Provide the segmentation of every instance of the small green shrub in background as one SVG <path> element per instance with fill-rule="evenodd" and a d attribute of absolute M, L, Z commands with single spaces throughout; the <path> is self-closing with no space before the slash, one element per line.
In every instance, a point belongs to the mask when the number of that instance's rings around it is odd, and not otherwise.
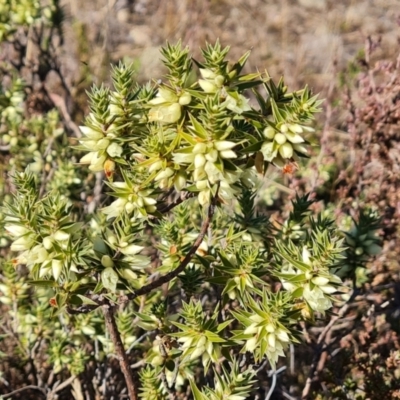
<path fill-rule="evenodd" d="M 72 147 L 65 123 L 54 108 L 40 115 L 24 110 L 25 86 L 17 77 L 5 84 L 0 94 L 3 172 L 11 172 L 2 182 L 2 269 L 0 289 L 5 325 L 2 340 L 19 354 L 23 368 L 33 376 L 32 386 L 50 399 L 66 391 L 79 400 L 87 390 L 105 397 L 128 392 L 130 399 L 184 398 L 188 392 L 196 399 L 235 400 L 250 398 L 257 389 L 257 373 L 268 365 L 273 380 L 290 347 L 301 341 L 301 324 L 323 318 L 344 293 L 355 296 L 356 271 L 380 250 L 378 237 L 379 219 L 374 213 L 365 211 L 345 235 L 325 213 L 313 214 L 310 195 L 297 196 L 287 218 L 275 224 L 258 200 L 261 184 L 273 168 L 287 168 L 308 155 L 310 126 L 321 102 L 307 87 L 291 93 L 282 79 L 276 84 L 267 73 L 241 74 L 250 52 L 233 64 L 227 61 L 228 50 L 218 43 L 204 47 L 202 61 L 195 61 L 181 44 L 168 45 L 161 50 L 167 74 L 155 83 L 137 85 L 131 66 L 120 64 L 112 69 L 113 87 L 93 87 L 90 93 L 90 111 Z M 32 25 L 49 12 L 39 7 L 23 20 L 12 21 L 17 25 Z M 114 368 L 113 354 L 118 361 L 125 381 L 107 376 L 107 368 Z M 270 399 L 275 382 L 265 395 Z M 7 28 L 6 38 L 15 31 Z M 12 365 L 6 354 L 3 362 Z M 194 69 L 198 77 L 193 83 Z"/>

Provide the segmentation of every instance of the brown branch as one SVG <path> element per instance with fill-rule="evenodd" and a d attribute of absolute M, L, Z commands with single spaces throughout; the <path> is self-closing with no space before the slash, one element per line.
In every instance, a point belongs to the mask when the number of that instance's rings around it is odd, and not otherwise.
<path fill-rule="evenodd" d="M 75 375 L 72 375 L 72 376 L 63 382 L 61 384 L 59 381 L 57 382 L 56 383 L 51 391 L 49 396 L 46 397 L 52 398 L 58 392 L 59 392 L 65 388 L 70 385 L 72 385 L 73 381 L 77 378 Z"/>
<path fill-rule="evenodd" d="M 186 200 L 194 196 L 194 193 L 186 192 L 187 193 L 182 193 L 180 197 L 178 199 L 164 207 L 159 210 L 159 211 L 161 214 L 165 214 L 170 211 L 174 208 L 182 203 Z"/>
<path fill-rule="evenodd" d="M 345 315 L 350 307 L 351 303 L 359 293 L 359 289 L 354 289 L 352 294 L 348 301 L 342 306 L 337 315 L 333 316 L 327 326 L 323 330 L 318 337 L 317 342 L 317 346 L 315 352 L 306 383 L 303 389 L 302 394 L 302 399 L 306 399 L 308 396 L 311 388 L 312 382 L 318 378 L 318 372 L 317 368 L 320 360 L 321 355 L 323 354 L 326 349 L 325 340 L 326 337 L 333 327 L 335 323 Z"/>
<path fill-rule="evenodd" d="M 34 385 L 29 385 L 22 388 L 18 389 L 15 390 L 6 394 L 1 395 L 1 397 L 5 399 L 6 398 L 10 397 L 25 390 L 36 390 L 41 392 L 46 399 L 46 395 L 44 389 Z"/>
<path fill-rule="evenodd" d="M 124 376 L 128 391 L 130 400 L 138 400 L 138 386 L 135 381 L 136 381 L 133 370 L 131 369 L 127 354 L 124 347 L 116 322 L 114 315 L 114 308 L 110 305 L 103 305 L 102 308 L 105 319 L 106 325 L 111 337 L 120 366 Z"/>
<path fill-rule="evenodd" d="M 120 299 L 123 303 L 128 301 L 133 300 L 140 296 L 148 293 L 164 284 L 169 282 L 180 274 L 186 267 L 189 263 L 201 244 L 207 232 L 209 226 L 211 222 L 215 211 L 216 195 L 213 199 L 208 209 L 207 216 L 202 225 L 198 236 L 190 249 L 178 267 L 174 270 L 161 277 L 137 290 L 133 293 L 121 297 Z"/>

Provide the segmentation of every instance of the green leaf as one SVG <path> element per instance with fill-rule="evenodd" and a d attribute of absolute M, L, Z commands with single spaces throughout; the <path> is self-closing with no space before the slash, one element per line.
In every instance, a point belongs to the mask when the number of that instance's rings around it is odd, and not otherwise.
<path fill-rule="evenodd" d="M 101 275 L 101 279 L 103 286 L 113 292 L 115 292 L 117 286 L 118 280 L 118 274 L 111 268 L 107 268 L 102 271 Z"/>
<path fill-rule="evenodd" d="M 245 153 L 246 154 L 250 153 L 254 153 L 260 150 L 262 146 L 264 143 L 264 141 L 259 141 L 259 142 L 252 144 L 240 150 L 241 153 Z"/>
<path fill-rule="evenodd" d="M 243 90 L 257 86 L 263 82 L 259 80 L 255 81 L 251 81 L 241 82 L 237 84 L 236 85 L 239 91 L 243 91 Z"/>
<path fill-rule="evenodd" d="M 193 126 L 192 132 L 200 138 L 206 140 L 208 137 L 207 131 L 205 129 L 199 121 L 191 114 L 189 114 L 190 120 Z"/>
<path fill-rule="evenodd" d="M 222 295 L 224 295 L 228 293 L 238 287 L 234 279 L 229 279 L 222 293 Z M 216 282 L 217 284 L 219 283 L 217 282 Z M 225 280 L 226 282 L 226 277 Z"/>
<path fill-rule="evenodd" d="M 27 280 L 27 283 L 33 285 L 43 287 L 56 287 L 58 286 L 57 282 L 46 280 Z"/>
<path fill-rule="evenodd" d="M 195 400 L 208 400 L 206 396 L 201 392 L 200 391 L 197 387 L 194 381 L 190 379 L 190 384 L 192 392 L 194 399 Z"/>
<path fill-rule="evenodd" d="M 225 339 L 222 338 L 216 334 L 210 331 L 205 331 L 204 333 L 207 338 L 210 342 L 217 343 L 221 343 L 225 342 Z"/>
<path fill-rule="evenodd" d="M 226 327 L 234 320 L 232 319 L 228 319 L 230 320 L 225 321 L 222 323 L 218 325 L 217 330 L 218 333 L 222 331 Z"/>
<path fill-rule="evenodd" d="M 89 298 L 85 296 L 81 295 L 77 294 L 79 295 L 75 295 L 81 299 L 83 304 L 92 305 L 93 305 L 97 306 L 98 304 Z"/>

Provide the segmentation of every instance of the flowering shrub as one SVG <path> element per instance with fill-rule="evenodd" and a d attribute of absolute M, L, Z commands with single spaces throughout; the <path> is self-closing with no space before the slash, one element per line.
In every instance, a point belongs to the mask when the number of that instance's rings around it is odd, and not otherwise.
<path fill-rule="evenodd" d="M 312 120 L 321 103 L 308 87 L 290 93 L 281 78 L 277 84 L 267 73 L 242 74 L 250 53 L 246 52 L 235 64 L 227 61 L 229 48 L 207 44 L 201 61 L 195 61 L 180 43 L 162 48 L 163 61 L 167 69 L 165 77 L 153 84 L 138 85 L 131 65 L 120 64 L 112 69 L 113 88 L 94 86 L 90 94 L 90 111 L 71 149 L 71 142 L 54 108 L 43 116 L 30 115 L 24 123 L 22 104 L 25 96 L 23 84 L 17 79 L 0 95 L 2 146 L 6 146 L 10 177 L 3 185 L 1 221 L 6 233 L 2 239 L 3 268 L 0 299 L 14 324 L 6 339 L 23 350 L 26 363 L 37 372 L 41 363 L 49 363 L 51 372 L 64 381 L 62 388 L 72 385 L 71 393 L 77 400 L 89 386 L 82 376 L 97 365 L 92 391 L 100 390 L 98 381 L 109 379 L 103 371 L 107 355 L 116 354 L 130 398 L 158 399 L 182 397 L 189 391 L 195 399 L 246 399 L 256 390 L 256 374 L 268 364 L 273 375 L 290 347 L 301 341 L 300 325 L 324 317 L 342 293 L 351 291 L 356 269 L 380 250 L 376 233 L 380 220 L 374 213 L 362 213 L 351 230 L 343 234 L 325 214 L 313 214 L 310 195 L 297 196 L 285 221 L 273 221 L 257 200 L 261 185 L 273 168 L 280 170 L 308 155 Z M 62 390 L 58 384 L 43 384 L 45 373 L 35 372 L 36 388 L 49 397 Z M 115 380 L 108 390 L 116 395 L 122 393 L 121 381 Z M 36 343 L 44 345 L 46 356 L 40 360 Z M 31 142 L 31 154 L 20 153 Z"/>

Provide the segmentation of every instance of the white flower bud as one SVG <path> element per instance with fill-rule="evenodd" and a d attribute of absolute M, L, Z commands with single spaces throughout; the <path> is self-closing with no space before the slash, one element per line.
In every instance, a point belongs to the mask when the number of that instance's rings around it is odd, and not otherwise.
<path fill-rule="evenodd" d="M 219 86 L 219 88 L 223 86 L 225 80 L 224 76 L 220 75 L 217 75 L 214 79 L 214 83 L 215 83 L 218 88 Z"/>
<path fill-rule="evenodd" d="M 154 173 L 152 172 L 157 171 L 162 168 L 162 164 L 163 164 L 161 160 L 157 161 L 150 165 L 149 169 L 149 173 Z"/>
<path fill-rule="evenodd" d="M 206 159 L 204 155 L 202 154 L 196 154 L 194 161 L 194 165 L 196 169 L 201 168 L 205 165 L 206 161 Z"/>
<path fill-rule="evenodd" d="M 199 180 L 201 181 L 197 181 L 196 184 L 197 189 L 201 190 L 199 191 L 206 189 L 208 186 L 208 181 L 206 180 Z"/>
<path fill-rule="evenodd" d="M 204 335 L 202 335 L 198 341 L 196 345 L 196 347 L 205 347 L 207 340 L 206 336 Z"/>
<path fill-rule="evenodd" d="M 193 151 L 193 153 L 196 154 L 202 154 L 206 153 L 207 149 L 207 145 L 204 143 L 198 143 L 194 146 Z"/>
<path fill-rule="evenodd" d="M 149 116 L 149 121 L 154 121 L 164 123 L 173 123 L 178 121 L 181 117 L 181 107 L 179 103 L 174 103 L 169 105 L 161 105 L 153 108 L 149 110 L 148 118 Z"/>
<path fill-rule="evenodd" d="M 274 333 L 270 333 L 268 336 L 268 342 L 269 346 L 273 347 L 274 349 L 276 342 L 276 338 Z"/>
<path fill-rule="evenodd" d="M 101 259 L 101 264 L 106 268 L 112 268 L 114 265 L 114 263 L 111 257 L 107 255 L 103 255 Z"/>
<path fill-rule="evenodd" d="M 283 330 L 279 328 L 276 332 L 276 335 L 279 340 L 283 342 L 289 342 L 289 337 L 287 333 Z"/>
<path fill-rule="evenodd" d="M 328 294 L 332 294 L 336 292 L 337 290 L 334 286 L 328 285 L 322 285 L 318 287 L 325 293 Z"/>
<path fill-rule="evenodd" d="M 266 331 L 270 333 L 276 332 L 275 331 L 275 326 L 273 324 L 269 323 L 268 323 L 265 328 L 266 328 Z"/>
<path fill-rule="evenodd" d="M 200 205 L 205 206 L 203 205 L 207 205 L 210 201 L 210 190 L 204 190 L 199 193 L 198 198 Z"/>
<path fill-rule="evenodd" d="M 69 239 L 70 235 L 67 233 L 61 230 L 59 230 L 54 233 L 53 238 L 58 241 L 64 241 Z"/>
<path fill-rule="evenodd" d="M 13 236 L 18 237 L 16 236 L 21 236 L 28 233 L 29 231 L 28 229 L 22 226 L 18 225 L 6 225 L 5 228 L 7 232 Z"/>
<path fill-rule="evenodd" d="M 175 180 L 174 179 L 174 184 L 175 190 L 180 191 L 186 186 L 186 178 L 183 173 L 179 173 L 178 175 L 177 173 Z"/>
<path fill-rule="evenodd" d="M 174 173 L 174 170 L 170 169 L 172 168 L 167 168 L 164 170 L 159 172 L 154 179 L 155 181 L 159 181 L 159 180 L 171 177 Z"/>
<path fill-rule="evenodd" d="M 29 249 L 34 245 L 34 241 L 30 236 L 26 235 L 25 235 L 14 241 L 10 247 L 12 251 L 18 252 L 19 251 L 24 251 Z"/>
<path fill-rule="evenodd" d="M 200 346 L 202 347 L 196 347 L 196 348 L 190 356 L 190 360 L 194 360 L 202 355 L 205 351 L 205 346 Z"/>
<path fill-rule="evenodd" d="M 82 133 L 87 137 L 93 140 L 99 140 L 104 137 L 104 134 L 100 131 L 98 131 L 86 126 L 80 126 L 79 128 Z"/>
<path fill-rule="evenodd" d="M 295 133 L 302 133 L 303 131 L 303 127 L 298 124 L 289 124 L 289 130 Z"/>
<path fill-rule="evenodd" d="M 212 149 L 205 155 L 206 159 L 211 162 L 214 163 L 218 160 L 218 151 L 214 149 Z"/>
<path fill-rule="evenodd" d="M 60 276 L 62 271 L 63 263 L 61 260 L 54 259 L 52 262 L 51 267 L 53 276 L 55 280 L 58 280 L 59 276 Z"/>
<path fill-rule="evenodd" d="M 191 102 L 192 98 L 192 97 L 189 93 L 185 92 L 180 96 L 179 100 L 179 104 L 183 106 L 186 105 L 187 105 Z"/>
<path fill-rule="evenodd" d="M 137 279 L 137 275 L 135 272 L 128 268 L 122 268 L 124 269 L 120 269 L 119 272 L 123 278 L 129 281 L 133 281 Z"/>
<path fill-rule="evenodd" d="M 281 145 L 285 143 L 287 140 L 285 135 L 281 133 L 277 133 L 274 138 L 274 139 L 277 143 Z"/>
<path fill-rule="evenodd" d="M 247 341 L 245 345 L 245 350 L 251 352 L 253 352 L 257 346 L 257 339 L 258 338 L 254 337 L 248 340 Z"/>
<path fill-rule="evenodd" d="M 208 69 L 204 69 L 200 68 L 200 72 L 201 76 L 205 79 L 213 79 L 217 76 L 216 75 L 212 70 Z"/>
<path fill-rule="evenodd" d="M 110 144 L 110 143 L 109 139 L 103 138 L 104 139 L 100 139 L 95 146 L 96 150 L 103 150 L 107 148 Z"/>
<path fill-rule="evenodd" d="M 319 276 L 315 276 L 317 277 L 312 278 L 312 282 L 316 285 L 319 286 L 327 285 L 329 283 L 329 279 L 325 277 Z"/>
<path fill-rule="evenodd" d="M 294 133 L 290 131 L 289 131 L 285 133 L 287 140 L 294 144 L 304 143 L 304 139 L 298 134 Z"/>
<path fill-rule="evenodd" d="M 301 153 L 306 154 L 308 153 L 308 148 L 307 150 L 306 146 L 299 144 L 294 144 L 292 145 L 294 149 L 294 150 Z"/>
<path fill-rule="evenodd" d="M 138 197 L 135 202 L 135 205 L 139 208 L 145 207 L 144 206 L 144 202 L 142 197 Z"/>
<path fill-rule="evenodd" d="M 358 255 L 362 255 L 364 253 L 364 249 L 361 247 L 357 247 L 355 250 L 355 254 Z"/>
<path fill-rule="evenodd" d="M 250 325 L 245 329 L 243 333 L 246 334 L 255 334 L 257 333 L 259 329 L 256 325 L 257 324 L 252 324 Z"/>
<path fill-rule="evenodd" d="M 157 200 L 153 198 L 149 197 L 142 197 L 143 201 L 143 204 L 146 206 L 151 206 L 157 204 Z"/>
<path fill-rule="evenodd" d="M 158 91 L 157 96 L 164 100 L 166 102 L 171 102 L 171 103 L 179 101 L 178 100 L 178 98 L 176 94 L 170 90 L 164 87 L 160 87 Z"/>
<path fill-rule="evenodd" d="M 90 164 L 93 158 L 96 154 L 96 152 L 89 152 L 80 159 L 80 163 L 83 164 Z"/>
<path fill-rule="evenodd" d="M 204 92 L 209 93 L 215 93 L 218 89 L 216 85 L 206 80 L 200 79 L 199 82 L 200 87 L 202 88 Z"/>
<path fill-rule="evenodd" d="M 264 318 L 261 316 L 257 314 L 254 314 L 249 317 L 250 320 L 256 323 L 259 323 L 264 322 Z"/>
<path fill-rule="evenodd" d="M 106 161 L 106 157 L 107 156 L 103 155 L 99 157 L 98 158 L 96 153 L 95 156 L 92 157 L 91 164 L 89 167 L 90 170 L 94 172 L 99 172 L 103 170 L 103 166 L 105 161 Z"/>
<path fill-rule="evenodd" d="M 293 155 L 293 148 L 291 144 L 287 142 L 285 143 L 279 147 L 279 154 L 285 159 L 290 159 Z"/>
<path fill-rule="evenodd" d="M 53 244 L 53 238 L 49 236 L 48 236 L 44 238 L 43 237 L 43 241 L 42 243 L 44 247 L 46 250 L 50 250 L 52 248 Z"/>
<path fill-rule="evenodd" d="M 119 157 L 122 155 L 123 149 L 120 145 L 114 142 L 108 146 L 106 151 L 110 156 L 111 157 Z"/>
<path fill-rule="evenodd" d="M 275 137 L 276 133 L 275 129 L 269 126 L 263 130 L 263 134 L 265 138 L 272 140 Z"/>
<path fill-rule="evenodd" d="M 218 151 L 222 151 L 229 150 L 236 146 L 236 143 L 229 141 L 216 141 L 215 143 L 214 141 L 214 146 Z"/>
<path fill-rule="evenodd" d="M 283 134 L 284 133 L 288 132 L 288 126 L 286 124 L 282 124 L 280 128 L 280 130 Z"/>
<path fill-rule="evenodd" d="M 129 214 L 133 211 L 135 207 L 133 203 L 129 202 L 128 201 L 125 205 L 125 209 L 128 214 Z"/>
<path fill-rule="evenodd" d="M 311 255 L 309 251 L 306 246 L 304 246 L 302 252 L 302 259 L 304 263 L 309 264 L 310 264 L 310 257 Z"/>
<path fill-rule="evenodd" d="M 39 274 L 39 278 L 43 278 L 45 276 L 50 272 L 51 267 L 50 265 L 44 266 L 46 265 L 42 265 L 42 267 L 40 269 Z"/>
<path fill-rule="evenodd" d="M 144 248 L 144 247 L 132 244 L 128 246 L 123 248 L 120 248 L 120 252 L 125 255 L 135 255 L 141 252 Z"/>
<path fill-rule="evenodd" d="M 235 152 L 231 150 L 223 150 L 225 151 L 220 151 L 219 156 L 224 159 L 228 159 L 237 158 L 237 156 Z"/>

